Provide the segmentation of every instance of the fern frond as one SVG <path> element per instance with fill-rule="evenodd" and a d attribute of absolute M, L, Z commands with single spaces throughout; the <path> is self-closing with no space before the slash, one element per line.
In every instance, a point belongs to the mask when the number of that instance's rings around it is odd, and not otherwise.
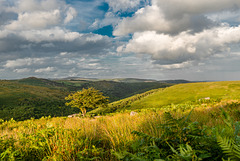
<path fill-rule="evenodd" d="M 233 150 L 237 158 L 239 158 L 240 161 L 240 146 L 235 144 L 233 146 L 234 149 Z"/>
<path fill-rule="evenodd" d="M 217 136 L 217 141 L 220 147 L 222 148 L 223 152 L 229 155 L 232 154 L 233 150 L 232 143 L 232 139 L 227 138 L 223 138 L 219 136 L 218 138 Z"/>
<path fill-rule="evenodd" d="M 199 127 L 199 123 L 197 122 L 193 122 L 189 124 L 187 128 L 188 128 L 190 133 L 193 135 L 200 135 L 202 131 Z"/>
<path fill-rule="evenodd" d="M 186 118 L 183 122 L 183 124 L 188 122 L 190 118 L 191 114 L 194 109 L 192 109 L 189 114 L 188 114 Z"/>
<path fill-rule="evenodd" d="M 192 154 L 193 150 L 191 146 L 187 144 L 184 146 L 185 145 L 180 145 L 179 151 L 180 149 L 180 154 L 183 156 L 188 156 Z M 186 145 L 186 149 L 185 147 Z"/>
<path fill-rule="evenodd" d="M 120 152 L 116 152 L 112 151 L 112 154 L 116 156 L 119 160 L 131 160 L 142 161 L 146 161 L 148 160 L 139 157 L 126 151 Z"/>
<path fill-rule="evenodd" d="M 227 112 L 224 111 L 223 108 L 220 108 L 222 112 L 222 116 L 220 116 L 224 119 L 223 120 L 228 127 L 231 128 L 233 127 L 233 120 L 232 119 Z"/>
<path fill-rule="evenodd" d="M 233 139 L 225 137 L 226 138 L 222 138 L 221 136 L 218 136 L 217 139 L 217 141 L 223 152 L 224 153 L 228 156 L 229 156 L 230 159 L 238 161 L 240 160 L 240 147 L 235 143 Z"/>
<path fill-rule="evenodd" d="M 234 133 L 235 139 L 236 139 L 240 130 L 240 121 L 239 123 L 238 121 L 234 123 L 235 127 L 235 129 Z"/>
<path fill-rule="evenodd" d="M 186 144 L 185 145 L 181 144 L 180 144 L 178 149 L 179 151 L 179 152 L 173 148 L 170 144 L 168 144 L 173 153 L 175 153 L 175 157 L 176 155 L 179 161 L 180 158 L 180 160 L 184 160 L 189 161 L 193 159 L 193 158 L 197 158 L 197 157 L 194 152 L 194 151 L 190 145 Z"/>
<path fill-rule="evenodd" d="M 154 137 L 144 133 L 136 131 L 132 131 L 131 133 L 136 135 L 142 138 L 146 139 L 150 141 L 155 141 L 160 139 L 155 137 Z"/>
<path fill-rule="evenodd" d="M 173 117 L 170 112 L 165 112 L 163 116 L 165 121 L 166 121 L 166 124 L 163 125 L 168 125 L 175 124 L 176 123 L 176 119 L 174 118 Z"/>
<path fill-rule="evenodd" d="M 172 151 L 174 153 L 178 155 L 180 154 L 176 151 L 178 150 L 176 150 L 168 143 L 167 143 L 170 148 Z"/>
<path fill-rule="evenodd" d="M 240 145 L 240 136 L 236 136 L 235 139 L 237 144 Z"/>

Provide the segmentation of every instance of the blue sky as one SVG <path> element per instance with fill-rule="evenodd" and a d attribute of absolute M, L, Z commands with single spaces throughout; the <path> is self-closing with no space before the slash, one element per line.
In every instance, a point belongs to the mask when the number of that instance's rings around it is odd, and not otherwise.
<path fill-rule="evenodd" d="M 91 78 L 138 78 L 162 80 L 167 79 L 208 80 L 240 80 L 240 1 L 236 0 L 203 0 L 199 1 L 185 0 L 173 0 L 169 1 L 161 0 L 0 0 L 0 79 L 15 79 L 33 76 L 44 78 L 80 77 Z"/>

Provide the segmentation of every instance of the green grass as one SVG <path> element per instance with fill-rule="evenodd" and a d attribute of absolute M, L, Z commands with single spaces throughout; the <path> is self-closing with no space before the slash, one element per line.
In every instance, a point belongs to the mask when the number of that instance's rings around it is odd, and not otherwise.
<path fill-rule="evenodd" d="M 213 82 L 195 83 L 181 84 L 168 87 L 144 98 L 140 100 L 133 102 L 127 109 L 131 110 L 135 109 L 156 108 L 160 108 L 163 106 L 174 104 L 183 104 L 189 102 L 195 102 L 195 103 L 200 99 L 202 99 L 206 97 L 210 97 L 212 99 L 217 100 L 215 99 L 225 100 L 229 99 L 236 100 L 234 99 L 239 100 L 240 98 L 240 81 L 230 81 L 226 82 Z"/>

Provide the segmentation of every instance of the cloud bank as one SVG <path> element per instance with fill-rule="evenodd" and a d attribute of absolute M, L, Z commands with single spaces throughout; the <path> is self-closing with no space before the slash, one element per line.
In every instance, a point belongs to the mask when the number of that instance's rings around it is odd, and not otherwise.
<path fill-rule="evenodd" d="M 140 9 L 131 17 L 127 17 L 122 19 L 115 28 L 113 35 L 121 37 L 132 33 L 132 39 L 126 44 L 118 48 L 118 52 L 127 52 L 150 55 L 156 64 L 164 65 L 168 65 L 167 68 L 173 67 L 172 68 L 189 66 L 189 62 L 197 62 L 203 59 L 209 58 L 214 55 L 217 54 L 230 52 L 232 44 L 236 44 L 240 42 L 240 25 L 232 26 L 228 23 L 220 20 L 225 20 L 220 18 L 214 20 L 214 16 L 223 12 L 227 12 L 233 16 L 235 12 L 239 12 L 240 5 L 240 1 L 231 0 L 209 1 L 205 0 L 201 1 L 197 1 L 185 0 L 181 1 L 175 0 L 168 1 L 158 0 L 152 0 L 152 4 Z"/>
<path fill-rule="evenodd" d="M 147 1 L 149 0 L 104 0 L 108 3 L 109 7 L 115 12 L 119 12 L 117 11 L 123 12 L 137 8 L 142 4 L 150 3 Z"/>
<path fill-rule="evenodd" d="M 50 54 L 55 55 L 61 52 L 77 52 L 80 54 L 100 54 L 102 53 L 111 46 L 111 42 L 109 38 L 105 36 L 89 33 L 81 33 L 72 31 L 66 28 L 71 21 L 77 15 L 77 11 L 63 1 L 51 0 L 18 0 L 16 1 L 1 1 L 1 6 L 6 6 L 1 10 L 0 15 L 6 17 L 5 19 L 1 20 L 0 33 L 0 55 L 2 59 L 0 61 L 4 61 L 11 59 L 23 58 L 32 56 L 35 57 L 42 57 Z"/>

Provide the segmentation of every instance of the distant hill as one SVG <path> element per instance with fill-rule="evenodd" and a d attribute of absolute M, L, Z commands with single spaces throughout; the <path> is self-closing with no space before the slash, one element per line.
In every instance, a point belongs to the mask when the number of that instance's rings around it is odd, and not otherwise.
<path fill-rule="evenodd" d="M 105 79 L 89 78 L 73 77 L 66 77 L 68 78 L 63 78 L 58 80 L 63 80 L 78 81 L 106 81 L 121 82 L 129 83 L 144 82 L 156 82 L 156 80 L 149 79 L 145 79 L 131 78 L 121 78 Z"/>
<path fill-rule="evenodd" d="M 41 86 L 53 88 L 55 87 L 56 88 L 66 88 L 66 87 L 63 83 L 59 83 L 55 81 L 52 81 L 47 79 L 32 77 L 28 77 L 30 78 L 25 78 L 15 81 L 22 84 L 37 86 Z"/>
<path fill-rule="evenodd" d="M 93 87 L 101 91 L 106 96 L 108 96 L 110 101 L 114 101 L 122 99 L 133 95 L 138 93 L 142 93 L 149 90 L 159 88 L 164 88 L 172 85 L 178 83 L 187 83 L 189 82 L 184 80 L 174 81 L 176 80 L 159 81 L 147 79 L 124 78 L 118 79 L 111 79 L 105 80 L 99 79 L 71 77 L 63 79 L 53 80 L 46 79 L 33 77 L 28 77 L 30 78 L 19 79 L 21 80 L 15 80 L 15 82 L 20 84 L 27 85 L 37 86 L 42 87 L 46 87 L 52 89 L 59 89 L 59 90 L 71 92 L 80 90 L 83 88 L 88 88 Z"/>
<path fill-rule="evenodd" d="M 150 82 L 158 82 L 158 81 L 151 79 L 145 79 L 131 78 L 116 78 L 114 79 L 110 79 L 110 81 L 118 82 L 133 83 Z"/>
<path fill-rule="evenodd" d="M 53 79 L 54 80 L 63 80 L 76 81 L 97 81 L 100 79 L 94 78 L 89 78 L 75 77 L 65 77 L 67 78 Z"/>
<path fill-rule="evenodd" d="M 142 93 L 149 90 L 159 88 L 164 88 L 175 84 L 173 83 L 155 81 L 151 81 L 131 79 L 121 79 L 121 81 L 117 79 L 101 80 L 102 79 L 92 81 L 84 79 L 72 79 L 70 80 L 56 80 L 56 82 L 63 84 L 64 84 L 69 87 L 74 88 L 73 87 L 79 90 L 83 88 L 86 88 L 93 87 L 101 91 L 106 96 L 108 96 L 110 101 L 114 101 L 118 100 L 131 96 L 135 94 Z"/>
<path fill-rule="evenodd" d="M 158 82 L 169 83 L 177 84 L 188 83 L 194 83 L 192 81 L 184 80 L 178 79 L 180 80 L 163 80 Z"/>
<path fill-rule="evenodd" d="M 183 83 L 189 83 L 192 81 L 184 80 L 180 80 L 182 79 L 176 80 L 162 80 L 158 81 L 153 79 L 148 79 L 132 78 L 121 78 L 105 79 L 89 78 L 73 77 L 69 77 L 65 78 L 59 79 L 56 80 L 60 80 L 77 81 L 109 81 L 116 82 L 133 83 L 149 82 L 153 82 L 170 83 L 176 84 Z"/>

